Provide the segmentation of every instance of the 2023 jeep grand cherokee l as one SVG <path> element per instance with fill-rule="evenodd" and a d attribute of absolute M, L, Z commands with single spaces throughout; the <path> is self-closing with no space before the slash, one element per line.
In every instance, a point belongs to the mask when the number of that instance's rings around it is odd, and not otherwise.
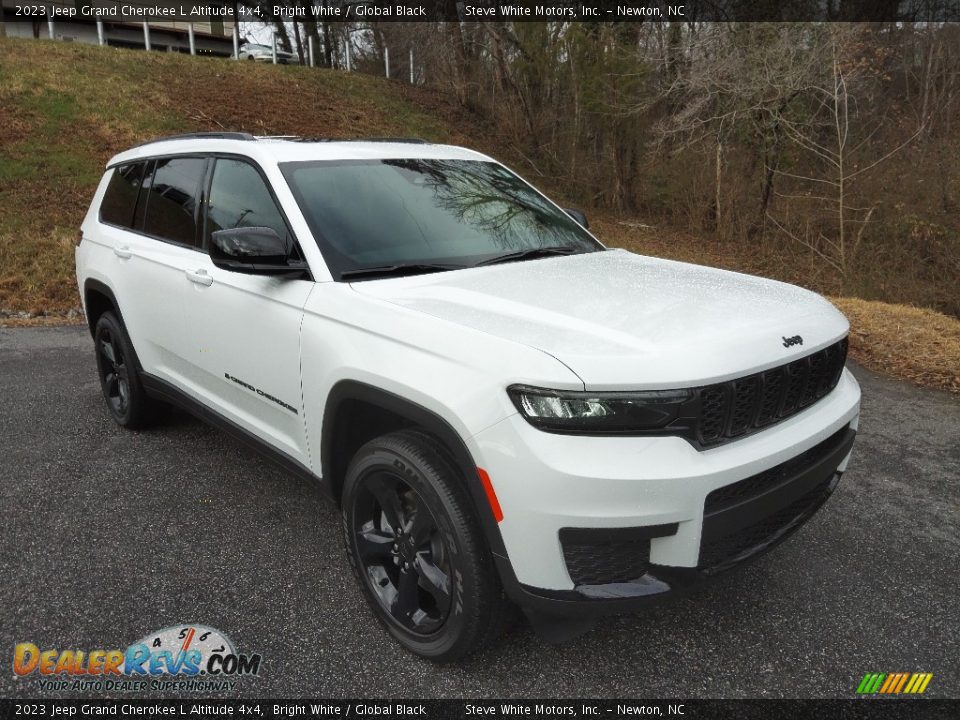
<path fill-rule="evenodd" d="M 845 367 L 847 321 L 817 294 L 778 282 L 606 249 L 586 231 L 583 214 L 559 208 L 504 166 L 469 149 L 407 141 L 305 141 L 224 133 L 165 139 L 131 149 L 110 160 L 83 226 L 75 263 L 108 410 L 123 427 L 143 427 L 160 401 L 176 403 L 254 443 L 290 470 L 322 485 L 342 509 L 347 550 L 373 612 L 404 647 L 438 661 L 455 659 L 490 639 L 508 599 L 520 604 L 541 633 L 571 636 L 598 613 L 634 609 L 759 554 L 802 524 L 829 497 L 845 468 L 858 422 L 859 386 Z"/>

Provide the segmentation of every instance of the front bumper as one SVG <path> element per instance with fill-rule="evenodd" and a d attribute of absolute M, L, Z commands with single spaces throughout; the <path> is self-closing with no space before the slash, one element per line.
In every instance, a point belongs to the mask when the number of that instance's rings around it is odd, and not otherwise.
<path fill-rule="evenodd" d="M 751 559 L 782 541 L 813 515 L 834 490 L 848 460 L 858 421 L 860 391 L 853 376 L 846 370 L 834 391 L 805 411 L 755 435 L 706 451 L 699 451 L 680 438 L 620 438 L 554 435 L 536 430 L 517 414 L 472 437 L 474 456 L 488 472 L 505 516 L 499 527 L 506 553 L 496 558 L 508 593 L 521 605 L 557 616 L 626 611 L 691 587 L 717 573 Z"/>

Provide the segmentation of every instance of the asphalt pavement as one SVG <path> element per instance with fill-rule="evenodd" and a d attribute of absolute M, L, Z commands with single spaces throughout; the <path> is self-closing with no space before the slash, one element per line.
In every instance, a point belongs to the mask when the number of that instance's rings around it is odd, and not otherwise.
<path fill-rule="evenodd" d="M 775 552 L 699 592 L 641 615 L 607 618 L 591 633 L 567 645 L 548 646 L 517 620 L 493 649 L 458 666 L 437 667 L 403 652 L 373 620 L 350 573 L 341 542 L 338 511 L 314 487 L 286 474 L 222 433 L 178 412 L 149 432 L 125 432 L 108 419 L 95 375 L 92 341 L 84 328 L 0 329 L 0 668 L 0 697 L 46 696 L 34 678 L 18 679 L 10 672 L 14 643 L 31 642 L 43 648 L 124 648 L 154 630 L 189 622 L 213 626 L 229 636 L 241 652 L 262 654 L 260 675 L 241 679 L 227 696 L 285 697 L 850 697 L 865 672 L 931 672 L 930 697 L 960 697 L 960 399 L 854 369 L 864 391 L 861 427 L 851 464 L 834 496 L 816 517 Z"/>

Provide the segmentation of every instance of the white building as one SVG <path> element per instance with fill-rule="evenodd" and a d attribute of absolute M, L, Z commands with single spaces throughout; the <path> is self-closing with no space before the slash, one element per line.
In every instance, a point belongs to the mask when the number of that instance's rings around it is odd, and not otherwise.
<path fill-rule="evenodd" d="M 237 23 L 233 21 L 213 20 L 204 22 L 164 21 L 141 22 L 124 20 L 119 17 L 104 16 L 99 26 L 95 17 L 80 17 L 80 8 L 92 4 L 83 0 L 41 0 L 30 4 L 77 10 L 76 17 L 55 17 L 52 23 L 48 22 L 49 14 L 45 17 L 26 18 L 16 15 L 16 6 L 23 6 L 24 2 L 16 0 L 0 0 L 3 12 L 0 33 L 12 37 L 36 37 L 78 42 L 144 49 L 163 51 L 191 53 L 191 46 L 194 53 L 200 55 L 231 56 L 234 52 L 234 35 Z M 163 3 L 149 0 L 125 0 L 124 5 L 154 6 Z M 118 6 L 122 4 L 108 0 L 97 0 L 96 7 Z M 232 6 L 234 3 L 212 2 L 206 5 Z"/>

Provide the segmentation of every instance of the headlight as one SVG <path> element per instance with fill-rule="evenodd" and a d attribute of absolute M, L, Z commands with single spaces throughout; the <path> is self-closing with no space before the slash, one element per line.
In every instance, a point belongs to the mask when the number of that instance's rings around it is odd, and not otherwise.
<path fill-rule="evenodd" d="M 690 419 L 690 402 L 695 397 L 692 390 L 677 390 L 622 392 L 586 392 L 553 390 L 515 385 L 507 389 L 514 404 L 529 423 L 545 431 L 584 434 L 668 434 L 661 431 L 669 427 L 675 430 L 685 430 Z"/>

